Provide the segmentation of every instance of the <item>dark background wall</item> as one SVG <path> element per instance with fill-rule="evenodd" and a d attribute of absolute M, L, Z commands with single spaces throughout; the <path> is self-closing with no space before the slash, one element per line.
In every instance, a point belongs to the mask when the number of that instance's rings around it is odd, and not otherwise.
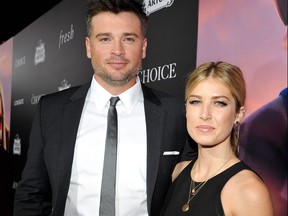
<path fill-rule="evenodd" d="M 50 10 L 6 42 L 1 45 L 3 55 L 2 64 L 11 64 L 12 68 L 4 70 L 6 75 L 10 69 L 11 87 L 11 103 L 9 112 L 11 117 L 9 131 L 10 142 L 8 139 L 5 148 L 9 152 L 13 183 L 11 188 L 16 188 L 25 164 L 27 152 L 29 145 L 28 141 L 34 112 L 37 104 L 41 96 L 91 81 L 93 73 L 89 60 L 86 56 L 85 44 L 86 28 L 85 20 L 86 10 L 85 0 L 62 0 Z M 198 23 L 198 1 L 183 0 L 179 1 L 164 0 L 157 3 L 153 1 L 145 1 L 145 7 L 149 16 L 149 25 L 147 34 L 148 40 L 147 56 L 143 63 L 143 67 L 140 73 L 140 77 L 143 82 L 151 87 L 160 89 L 178 97 L 184 98 L 185 75 L 196 66 L 196 54 Z M 183 23 L 190 28 L 181 28 Z M 178 55 L 185 50 L 186 55 Z M 8 91 L 5 84 L 5 91 Z M 10 49 L 10 54 L 6 51 Z"/>
<path fill-rule="evenodd" d="M 45 13 L 47 12 L 57 4 L 63 0 L 55 0 L 43 1 L 40 3 L 36 1 L 29 0 L 25 1 L 21 0 L 14 0 L 12 1 L 2 1 L 0 11 L 0 45 L 8 40 L 13 37 L 29 25 Z"/>

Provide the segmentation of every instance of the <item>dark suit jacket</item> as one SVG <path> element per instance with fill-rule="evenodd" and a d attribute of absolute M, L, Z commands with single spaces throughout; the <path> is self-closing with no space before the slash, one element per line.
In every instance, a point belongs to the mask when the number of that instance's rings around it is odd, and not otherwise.
<path fill-rule="evenodd" d="M 63 91 L 44 96 L 40 99 L 32 126 L 30 137 L 27 162 L 22 174 L 22 178 L 18 185 L 15 196 L 14 205 L 14 216 L 51 215 L 63 215 L 65 207 L 66 197 L 68 192 L 72 165 L 75 142 L 79 123 L 85 99 L 90 83 L 80 87 L 76 87 Z M 166 151 L 178 151 L 182 154 L 187 136 L 184 105 L 184 101 L 169 96 L 156 90 L 150 89 L 142 85 L 143 89 L 147 131 L 147 191 L 148 211 L 150 216 L 157 216 L 161 207 L 169 185 L 171 181 L 171 174 L 175 165 L 180 159 L 180 155 L 162 155 Z"/>

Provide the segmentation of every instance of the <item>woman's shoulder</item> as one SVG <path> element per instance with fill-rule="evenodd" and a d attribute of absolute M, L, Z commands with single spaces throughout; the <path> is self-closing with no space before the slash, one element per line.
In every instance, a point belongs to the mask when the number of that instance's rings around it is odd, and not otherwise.
<path fill-rule="evenodd" d="M 247 213 L 252 212 L 256 215 L 273 215 L 273 210 L 271 198 L 267 187 L 263 181 L 256 173 L 251 170 L 247 169 L 243 169 L 232 177 L 229 180 L 224 187 L 222 191 L 221 199 L 223 204 L 223 208 L 227 211 L 233 212 L 237 215 L 247 215 Z"/>
<path fill-rule="evenodd" d="M 244 169 L 236 174 L 227 182 L 227 186 L 234 186 L 230 188 L 233 189 L 234 189 L 236 193 L 237 191 L 246 196 L 247 195 L 255 195 L 263 193 L 268 191 L 266 186 L 262 179 L 254 172 L 252 170 Z"/>
<path fill-rule="evenodd" d="M 187 161 L 184 161 L 177 163 L 173 171 L 172 176 L 172 183 L 178 176 L 187 166 L 188 165 L 191 163 L 191 160 Z"/>

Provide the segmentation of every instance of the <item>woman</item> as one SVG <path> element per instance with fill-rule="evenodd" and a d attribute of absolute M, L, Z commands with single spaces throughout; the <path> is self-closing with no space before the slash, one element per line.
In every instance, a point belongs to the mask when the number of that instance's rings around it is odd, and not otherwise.
<path fill-rule="evenodd" d="M 239 149 L 238 140 L 238 131 L 239 125 L 244 115 L 244 106 L 246 94 L 245 83 L 241 70 L 236 66 L 223 62 L 209 62 L 201 65 L 189 74 L 186 86 L 185 92 L 187 127 L 189 135 L 198 144 L 198 158 L 193 161 L 183 161 L 176 166 L 172 175 L 172 183 L 168 192 L 165 203 L 162 210 L 162 215 L 169 216 L 189 215 L 208 216 L 218 215 L 221 216 L 245 216 L 249 215 L 258 216 L 273 216 L 273 208 L 270 196 L 266 186 L 259 176 L 253 171 L 237 157 Z"/>

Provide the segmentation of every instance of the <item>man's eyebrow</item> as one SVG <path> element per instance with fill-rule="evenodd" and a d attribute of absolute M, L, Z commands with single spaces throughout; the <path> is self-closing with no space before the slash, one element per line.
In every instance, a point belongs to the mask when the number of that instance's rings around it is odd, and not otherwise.
<path fill-rule="evenodd" d="M 112 34 L 110 33 L 99 33 L 95 36 L 97 37 L 106 36 L 110 36 Z"/>
<path fill-rule="evenodd" d="M 134 36 L 138 38 L 139 36 L 135 33 L 131 33 L 128 32 L 123 34 L 125 36 Z"/>

